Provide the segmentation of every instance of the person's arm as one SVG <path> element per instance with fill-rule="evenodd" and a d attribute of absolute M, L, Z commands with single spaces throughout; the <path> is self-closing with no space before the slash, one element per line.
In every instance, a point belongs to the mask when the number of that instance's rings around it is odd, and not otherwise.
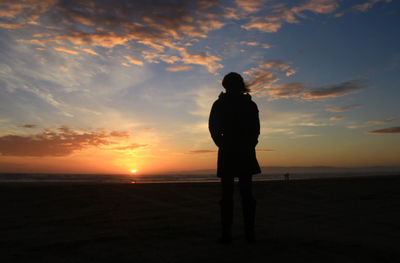
<path fill-rule="evenodd" d="M 260 132 L 260 127 L 259 112 L 256 104 L 254 102 L 254 107 L 252 117 L 252 128 L 253 126 L 252 133 L 252 138 L 253 146 L 255 147 L 258 143 L 258 139 Z"/>
<path fill-rule="evenodd" d="M 218 101 L 215 101 L 213 105 L 210 113 L 209 120 L 209 130 L 212 138 L 214 142 L 218 147 L 222 147 L 222 140 L 223 138 L 221 126 L 221 120 L 220 111 L 218 105 Z"/>

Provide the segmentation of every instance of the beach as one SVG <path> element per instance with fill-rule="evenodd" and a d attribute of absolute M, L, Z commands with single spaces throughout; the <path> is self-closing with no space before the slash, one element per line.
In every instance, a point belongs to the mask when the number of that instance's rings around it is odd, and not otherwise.
<path fill-rule="evenodd" d="M 374 177 L 301 180 L 289 181 L 254 182 L 254 193 L 257 200 L 256 231 L 257 243 L 248 245 L 244 237 L 239 191 L 235 188 L 235 203 L 233 233 L 233 242 L 230 246 L 217 243 L 220 232 L 219 213 L 220 184 L 214 183 L 121 184 L 117 183 L 0 183 L 0 262 L 398 262 L 400 258 L 399 242 L 400 238 L 400 176 L 378 176 Z"/>

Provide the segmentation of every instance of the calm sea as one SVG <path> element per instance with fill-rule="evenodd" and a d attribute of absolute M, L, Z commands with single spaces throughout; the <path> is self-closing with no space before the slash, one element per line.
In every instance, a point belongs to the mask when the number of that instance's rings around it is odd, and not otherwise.
<path fill-rule="evenodd" d="M 138 176 L 134 175 L 96 174 L 9 174 L 0 174 L 0 182 L 41 182 L 64 183 L 130 183 L 181 183 L 194 182 L 198 183 L 207 182 L 219 182 L 219 178 L 217 178 L 215 174 L 174 174 L 154 175 Z M 375 172 L 343 172 L 295 173 L 290 173 L 288 180 L 300 180 L 315 179 L 332 178 L 354 177 L 365 176 L 390 175 L 400 175 L 400 172 L 396 171 L 387 171 Z M 286 180 L 285 173 L 275 173 L 254 175 L 254 181 L 273 181 Z"/>

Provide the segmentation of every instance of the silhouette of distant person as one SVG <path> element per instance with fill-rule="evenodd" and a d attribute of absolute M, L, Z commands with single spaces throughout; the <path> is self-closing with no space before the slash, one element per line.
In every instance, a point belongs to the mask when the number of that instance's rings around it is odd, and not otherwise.
<path fill-rule="evenodd" d="M 289 182 L 290 176 L 290 175 L 291 174 L 288 173 L 284 174 L 285 181 L 288 182 Z"/>
<path fill-rule="evenodd" d="M 212 107 L 209 119 L 209 129 L 212 139 L 218 147 L 218 153 L 217 176 L 221 178 L 222 196 L 220 203 L 221 209 L 221 217 L 222 235 L 220 239 L 221 243 L 230 243 L 232 239 L 233 197 L 234 189 L 234 178 L 238 176 L 242 205 L 245 231 L 246 237 L 249 242 L 253 242 L 255 238 L 254 230 L 256 201 L 253 196 L 252 189 L 252 175 L 261 172 L 256 157 L 255 147 L 258 142 L 258 138 L 260 131 L 259 117 L 257 105 L 252 101 L 242 77 L 237 73 L 232 72 L 226 75 L 223 79 L 222 84 L 226 91 L 225 93 L 222 92 L 214 103 Z"/>

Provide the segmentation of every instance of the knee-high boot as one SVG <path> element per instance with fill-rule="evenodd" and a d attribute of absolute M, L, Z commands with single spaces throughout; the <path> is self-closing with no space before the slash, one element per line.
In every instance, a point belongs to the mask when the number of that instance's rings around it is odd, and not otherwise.
<path fill-rule="evenodd" d="M 243 211 L 244 225 L 246 238 L 248 242 L 254 242 L 255 240 L 255 221 L 256 201 L 253 199 L 249 199 L 247 200 L 243 200 L 242 203 Z"/>
<path fill-rule="evenodd" d="M 230 243 L 232 240 L 232 230 L 233 210 L 233 200 L 222 200 L 220 201 L 221 213 L 221 226 L 222 234 L 220 240 L 223 243 Z"/>

